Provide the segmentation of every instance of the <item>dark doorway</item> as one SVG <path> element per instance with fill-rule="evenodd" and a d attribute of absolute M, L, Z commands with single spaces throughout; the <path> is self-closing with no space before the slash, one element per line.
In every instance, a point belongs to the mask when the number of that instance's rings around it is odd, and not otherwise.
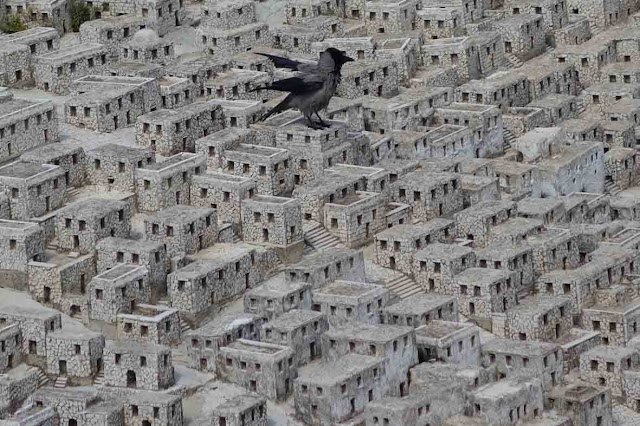
<path fill-rule="evenodd" d="M 45 286 L 43 290 L 44 290 L 44 296 L 43 294 L 44 300 L 44 302 L 50 302 L 51 294 L 51 289 L 52 288 Z"/>
<path fill-rule="evenodd" d="M 59 375 L 64 376 L 68 375 L 67 374 L 67 362 L 64 360 L 59 360 Z"/>
<path fill-rule="evenodd" d="M 200 370 L 203 371 L 207 371 L 208 367 L 207 359 L 205 358 L 201 358 L 200 361 Z"/>
<path fill-rule="evenodd" d="M 128 370 L 126 374 L 127 382 L 127 387 L 130 388 L 136 388 L 137 386 L 137 381 L 136 374 L 133 370 Z"/>
<path fill-rule="evenodd" d="M 73 317 L 78 315 L 81 314 L 81 308 L 77 305 L 71 305 L 70 310 L 70 315 Z"/>

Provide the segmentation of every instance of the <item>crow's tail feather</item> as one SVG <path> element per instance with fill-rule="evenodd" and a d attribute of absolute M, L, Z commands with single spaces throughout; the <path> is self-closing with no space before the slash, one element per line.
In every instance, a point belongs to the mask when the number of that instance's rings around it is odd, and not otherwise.
<path fill-rule="evenodd" d="M 290 104 L 291 96 L 292 95 L 289 95 L 281 102 L 262 116 L 259 121 L 263 121 L 270 117 L 271 116 L 287 110 L 291 108 Z"/>

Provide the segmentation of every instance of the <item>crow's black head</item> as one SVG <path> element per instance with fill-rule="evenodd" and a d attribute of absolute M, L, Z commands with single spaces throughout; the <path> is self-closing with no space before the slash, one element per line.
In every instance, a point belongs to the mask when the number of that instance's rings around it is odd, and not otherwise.
<path fill-rule="evenodd" d="M 326 50 L 326 52 L 330 54 L 336 65 L 338 69 L 342 67 L 345 63 L 350 62 L 355 60 L 347 56 L 345 52 L 332 47 L 331 47 Z"/>

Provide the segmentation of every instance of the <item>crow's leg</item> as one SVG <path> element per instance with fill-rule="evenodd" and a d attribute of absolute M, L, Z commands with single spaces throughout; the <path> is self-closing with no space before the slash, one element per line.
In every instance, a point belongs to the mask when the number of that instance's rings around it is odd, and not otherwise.
<path fill-rule="evenodd" d="M 311 114 L 309 115 L 305 115 L 306 120 L 307 118 L 308 123 L 308 127 L 309 127 L 315 130 L 318 130 L 323 128 L 318 124 L 314 123 L 312 119 L 311 118 Z"/>
<path fill-rule="evenodd" d="M 325 128 L 330 127 L 330 124 L 325 123 L 319 114 L 318 111 L 314 111 L 315 114 L 318 118 L 321 126 L 323 126 Z"/>

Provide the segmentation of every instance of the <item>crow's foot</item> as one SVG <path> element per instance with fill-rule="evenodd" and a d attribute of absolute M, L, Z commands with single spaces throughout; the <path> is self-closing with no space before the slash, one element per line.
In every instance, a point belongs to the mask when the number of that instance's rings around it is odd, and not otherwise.
<path fill-rule="evenodd" d="M 315 112 L 315 114 L 318 118 L 320 125 L 324 127 L 325 128 L 327 128 L 331 126 L 332 125 L 328 124 L 325 122 L 324 121 L 318 113 L 319 112 Z"/>

